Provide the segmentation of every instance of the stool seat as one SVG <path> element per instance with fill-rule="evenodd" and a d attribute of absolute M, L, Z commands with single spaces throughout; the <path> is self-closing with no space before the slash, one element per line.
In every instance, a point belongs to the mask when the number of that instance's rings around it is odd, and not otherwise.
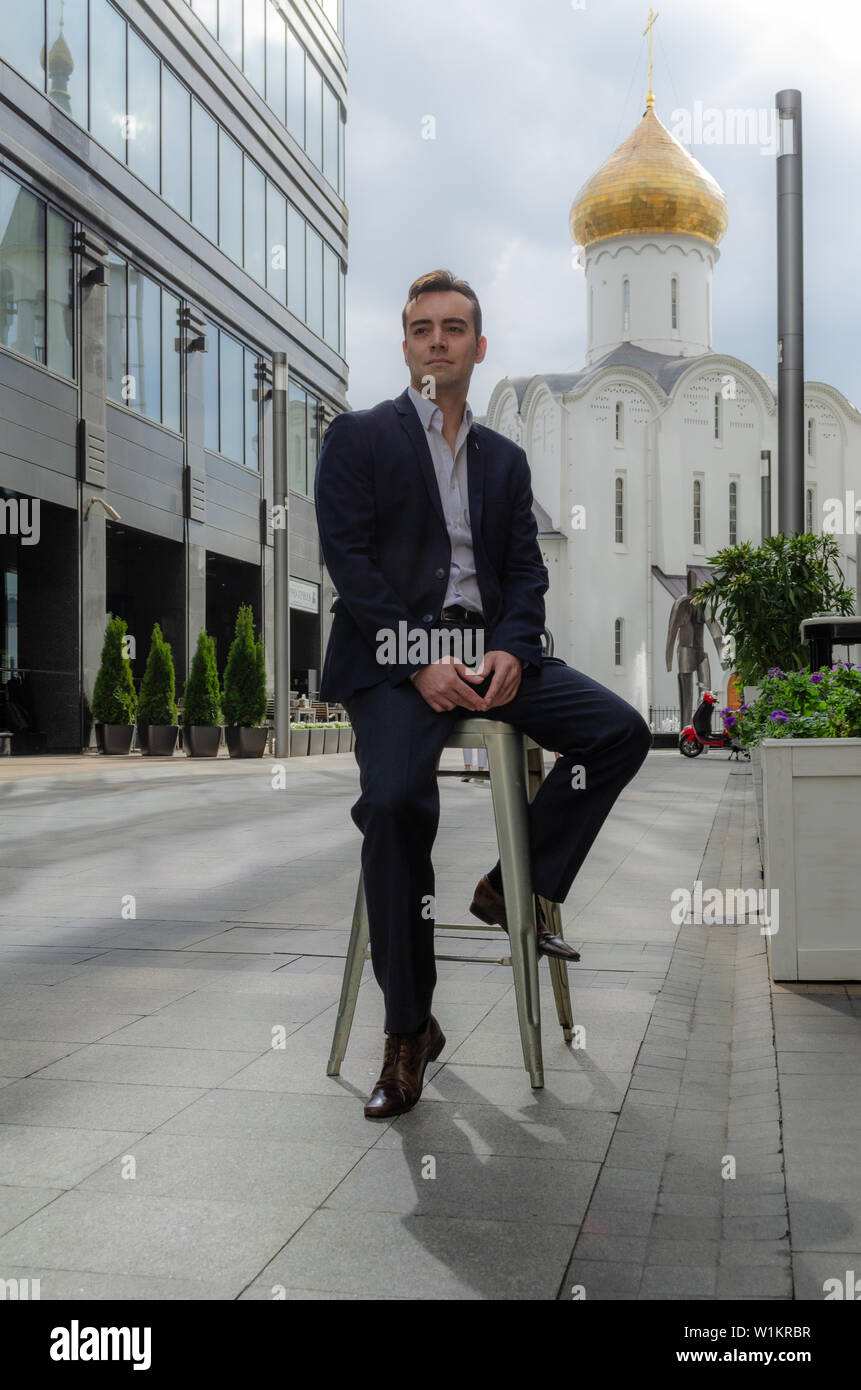
<path fill-rule="evenodd" d="M 545 777 L 542 746 L 507 723 L 480 715 L 456 719 L 445 739 L 443 748 L 486 748 L 508 930 L 509 954 L 496 960 L 512 967 L 523 1058 L 533 1088 L 543 1087 L 535 897 L 532 885 L 528 807 Z M 369 925 L 361 870 L 327 1075 L 338 1075 L 346 1051 L 365 959 L 369 953 Z M 573 1017 L 566 960 L 549 956 L 548 961 L 559 1023 L 566 1043 L 573 1038 Z M 504 928 L 476 922 L 451 924 L 434 921 L 435 931 L 496 932 L 505 937 Z M 559 904 L 539 898 L 549 931 L 562 938 Z M 437 959 L 468 961 L 476 957 L 437 954 Z"/>

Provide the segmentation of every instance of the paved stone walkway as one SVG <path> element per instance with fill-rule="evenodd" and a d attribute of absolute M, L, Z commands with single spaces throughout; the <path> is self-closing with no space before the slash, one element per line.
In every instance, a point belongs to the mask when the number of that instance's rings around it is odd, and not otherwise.
<path fill-rule="evenodd" d="M 771 990 L 759 926 L 673 925 L 669 897 L 675 888 L 759 885 L 749 773 L 717 756 L 686 763 L 670 750 L 654 750 L 605 825 L 562 910 L 566 935 L 583 954 L 570 973 L 583 1048 L 566 1048 L 555 1020 L 546 963 L 541 966 L 546 1088 L 534 1093 L 522 1065 L 510 971 L 492 962 L 501 945 L 484 934 L 452 933 L 473 963 L 441 962 L 434 1007 L 448 1038 L 415 1111 L 388 1125 L 368 1123 L 361 1111 L 382 1057 L 382 999 L 367 966 L 342 1077 L 325 1075 L 356 882 L 360 838 L 348 815 L 358 787 L 353 755 L 288 761 L 281 789 L 271 763 L 81 759 L 3 760 L 0 770 L 0 1278 L 41 1278 L 41 1298 L 537 1299 L 696 1298 L 822 1298 L 822 1280 L 861 1267 L 861 1207 L 856 1184 L 861 1056 L 858 987 Z M 439 919 L 471 923 L 466 910 L 475 880 L 495 859 L 490 797 L 482 785 L 444 777 L 436 858 Z M 457 750 L 443 756 L 452 771 L 463 759 Z"/>

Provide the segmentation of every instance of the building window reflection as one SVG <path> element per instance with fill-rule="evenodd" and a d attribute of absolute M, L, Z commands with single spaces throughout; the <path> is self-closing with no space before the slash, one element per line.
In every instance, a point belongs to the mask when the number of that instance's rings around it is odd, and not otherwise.
<path fill-rule="evenodd" d="M 203 361 L 204 383 L 204 444 L 207 449 L 255 471 L 259 470 L 260 452 L 260 408 L 257 376 L 258 354 L 215 325 L 208 324 L 205 329 L 207 348 Z"/>
<path fill-rule="evenodd" d="M 0 344 L 29 360 L 46 366 L 68 378 L 74 377 L 74 298 L 72 237 L 74 224 L 16 181 L 0 171 Z"/>
<path fill-rule="evenodd" d="M 126 145 L 125 137 L 126 91 L 126 25 L 121 15 L 105 0 L 91 0 L 91 34 L 92 94 L 91 129 L 95 138 L 120 161 L 125 161 Z"/>
<path fill-rule="evenodd" d="M 110 273 L 107 314 L 107 376 L 106 393 L 109 399 L 178 432 L 181 427 L 180 402 L 180 359 L 178 347 L 179 299 L 135 267 L 111 250 L 108 259 Z"/>

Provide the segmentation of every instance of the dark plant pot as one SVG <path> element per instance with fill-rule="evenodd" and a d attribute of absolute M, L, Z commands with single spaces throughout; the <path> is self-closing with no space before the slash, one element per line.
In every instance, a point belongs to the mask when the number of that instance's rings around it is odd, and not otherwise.
<path fill-rule="evenodd" d="M 348 752 L 350 748 L 350 728 L 343 728 L 338 730 L 338 746 L 337 751 L 340 753 Z"/>
<path fill-rule="evenodd" d="M 183 740 L 186 753 L 188 757 L 202 757 L 215 758 L 218 754 L 221 736 L 221 726 L 209 726 L 185 725 L 183 731 Z"/>
<path fill-rule="evenodd" d="M 141 751 L 144 755 L 169 757 L 173 756 L 176 746 L 178 731 L 178 725 L 138 725 L 138 740 Z"/>
<path fill-rule="evenodd" d="M 309 731 L 307 728 L 303 729 L 291 729 L 290 736 L 290 756 L 307 756 L 309 749 Z"/>
<path fill-rule="evenodd" d="M 339 729 L 324 729 L 324 745 L 323 750 L 325 754 L 337 753 L 338 749 L 338 745 Z"/>
<path fill-rule="evenodd" d="M 130 751 L 134 726 L 121 724 L 101 723 L 95 722 L 95 728 L 97 744 L 99 751 L 107 755 L 127 755 Z"/>
<path fill-rule="evenodd" d="M 324 735 L 326 730 L 312 728 L 308 730 L 309 738 L 309 746 L 308 751 L 310 755 L 322 754 L 324 750 Z"/>
<path fill-rule="evenodd" d="M 228 725 L 225 730 L 228 753 L 231 758 L 261 758 L 264 753 L 269 731 L 266 726 L 256 727 L 249 727 Z"/>

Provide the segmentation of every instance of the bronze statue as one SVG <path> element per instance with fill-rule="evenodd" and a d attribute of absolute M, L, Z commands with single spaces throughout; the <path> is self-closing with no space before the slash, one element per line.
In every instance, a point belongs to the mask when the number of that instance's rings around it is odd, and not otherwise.
<path fill-rule="evenodd" d="M 723 633 L 716 619 L 705 619 L 702 611 L 692 600 L 691 593 L 697 586 L 695 571 L 689 566 L 687 572 L 687 591 L 674 601 L 669 618 L 666 651 L 666 669 L 672 671 L 673 653 L 678 638 L 678 680 L 680 711 L 680 728 L 685 728 L 691 721 L 695 704 L 694 698 L 693 677 L 696 672 L 700 687 L 707 689 L 711 687 L 710 664 L 704 645 L 703 628 L 706 623 L 721 657 L 721 668 L 726 670 L 731 663 L 725 658 Z"/>

